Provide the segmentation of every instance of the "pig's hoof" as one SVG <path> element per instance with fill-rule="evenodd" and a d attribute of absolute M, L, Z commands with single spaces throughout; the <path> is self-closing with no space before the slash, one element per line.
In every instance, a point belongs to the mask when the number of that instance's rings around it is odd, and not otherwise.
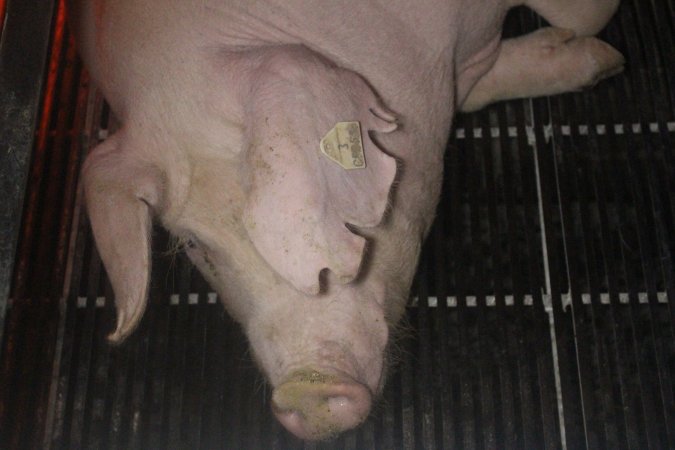
<path fill-rule="evenodd" d="M 574 91 L 592 87 L 601 80 L 617 74 L 623 71 L 625 61 L 621 53 L 608 44 L 594 37 L 575 37 L 573 31 L 550 27 L 536 31 L 532 36 L 538 38 L 539 52 L 539 57 L 533 59 L 535 64 L 545 64 L 547 68 L 543 69 L 550 79 L 552 94 L 568 91 Z"/>
<path fill-rule="evenodd" d="M 344 431 L 354 428 L 363 422 L 369 414 L 372 398 L 370 391 L 366 386 L 352 380 L 344 380 L 334 376 L 329 376 L 313 371 L 302 371 L 294 375 L 275 389 L 272 400 L 272 408 L 275 415 L 285 428 L 299 438 L 307 440 L 324 440 L 329 439 Z"/>
<path fill-rule="evenodd" d="M 591 87 L 601 80 L 617 74 L 623 71 L 625 61 L 622 55 L 616 50 L 608 44 L 598 39 L 591 37 L 584 37 L 575 39 L 566 44 L 572 52 L 579 54 L 579 63 L 578 71 L 573 71 L 570 75 L 576 86 L 571 86 L 580 89 Z M 570 65 L 574 67 L 575 63 Z"/>

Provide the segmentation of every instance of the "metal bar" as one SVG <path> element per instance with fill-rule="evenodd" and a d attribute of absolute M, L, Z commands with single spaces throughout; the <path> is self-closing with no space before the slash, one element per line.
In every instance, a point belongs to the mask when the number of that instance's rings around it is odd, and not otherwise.
<path fill-rule="evenodd" d="M 0 341 L 4 333 L 4 325 L 20 225 L 31 152 L 34 144 L 34 131 L 38 116 L 49 42 L 54 2 L 33 0 L 10 0 L 6 6 L 5 23 L 0 40 L 0 196 L 3 200 L 0 204 Z"/>
<path fill-rule="evenodd" d="M 0 0 L 0 37 L 2 34 L 2 32 L 5 20 L 5 15 L 6 9 L 7 3 L 6 5 L 6 0 Z"/>

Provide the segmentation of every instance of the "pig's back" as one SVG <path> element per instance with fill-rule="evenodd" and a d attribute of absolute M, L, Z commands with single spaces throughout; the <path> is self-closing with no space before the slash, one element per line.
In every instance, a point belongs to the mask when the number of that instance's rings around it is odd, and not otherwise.
<path fill-rule="evenodd" d="M 461 64 L 497 36 L 504 8 L 501 0 L 423 0 L 412 2 L 406 0 L 374 1 L 268 0 L 264 1 L 220 1 L 148 0 L 88 1 L 74 0 L 71 5 L 82 54 L 93 76 L 118 114 L 124 115 L 130 99 L 138 100 L 167 89 L 173 94 L 190 93 L 205 81 L 201 75 L 214 67 L 204 60 L 216 54 L 219 48 L 268 44 L 301 43 L 362 74 L 376 86 L 382 84 L 385 90 L 404 85 L 443 59 L 448 65 Z"/>

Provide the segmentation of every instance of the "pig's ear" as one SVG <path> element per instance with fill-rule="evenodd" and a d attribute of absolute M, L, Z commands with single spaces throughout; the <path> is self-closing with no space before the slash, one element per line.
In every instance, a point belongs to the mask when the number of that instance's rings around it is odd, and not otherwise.
<path fill-rule="evenodd" d="M 113 343 L 118 343 L 125 339 L 138 325 L 146 307 L 151 263 L 150 247 L 152 220 L 151 213 L 160 201 L 162 178 L 157 168 L 137 160 L 122 135 L 118 133 L 112 136 L 95 148 L 87 158 L 83 168 L 83 184 L 87 209 L 98 251 L 114 290 L 117 313 L 116 330 L 107 337 Z"/>
<path fill-rule="evenodd" d="M 396 161 L 377 147 L 370 137 L 370 131 L 391 132 L 397 127 L 394 115 L 384 108 L 367 84 L 354 73 L 315 60 L 309 70 L 276 71 L 272 76 L 259 75 L 257 89 L 249 106 L 247 121 L 247 166 L 250 183 L 244 222 L 252 242 L 270 265 L 296 288 L 306 293 L 315 294 L 320 292 L 320 273 L 324 268 L 332 271 L 342 283 L 351 282 L 359 273 L 366 240 L 350 231 L 348 224 L 364 227 L 378 226 L 386 211 L 390 189 L 396 174 Z M 335 132 L 343 144 L 360 134 L 364 161 L 354 163 L 349 152 L 345 168 L 323 153 L 319 144 L 326 135 L 331 140 L 331 131 L 339 122 L 352 122 Z"/>

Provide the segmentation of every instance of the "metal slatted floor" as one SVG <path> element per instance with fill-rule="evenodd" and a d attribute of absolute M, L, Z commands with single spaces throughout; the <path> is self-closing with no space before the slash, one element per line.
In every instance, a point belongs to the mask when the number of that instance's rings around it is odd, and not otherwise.
<path fill-rule="evenodd" d="M 79 207 L 67 221 L 53 198 L 75 199 L 74 183 L 59 182 L 58 171 L 78 164 L 81 149 L 105 137 L 109 119 L 106 105 L 90 94 L 68 37 L 53 41 L 62 63 L 53 96 L 60 99 L 48 135 L 46 168 L 28 210 L 41 217 L 44 230 L 24 238 L 23 262 L 15 279 L 14 304 L 8 311 L 9 344 L 5 344 L 2 380 L 8 380 L 0 410 L 0 424 L 16 431 L 0 433 L 0 441 L 21 447 L 75 448 L 332 449 L 584 449 L 675 449 L 675 307 L 675 6 L 669 0 L 623 0 L 619 13 L 602 36 L 627 56 L 627 72 L 586 92 L 541 99 L 501 103 L 472 115 L 458 115 L 446 156 L 445 180 L 438 216 L 425 247 L 384 396 L 365 425 L 329 443 L 304 444 L 278 426 L 269 409 L 270 392 L 249 355 L 246 340 L 200 276 L 162 230 L 156 229 L 150 305 L 139 329 L 122 347 L 110 347 L 104 340 L 115 324 L 110 288 Z M 509 17 L 506 35 L 516 35 L 540 25 L 532 14 L 522 8 Z M 36 422 L 43 432 L 31 434 L 23 393 L 37 395 L 30 407 L 43 409 Z M 34 335 L 27 315 L 39 311 L 50 339 Z M 41 361 L 20 363 L 19 355 L 34 348 Z M 52 281 L 66 274 L 62 300 Z M 23 380 L 26 370 L 11 372 L 12 364 L 40 371 Z M 14 422 L 2 409 L 21 411 Z M 56 243 L 44 238 L 61 230 Z M 61 263 L 44 269 L 44 259 Z M 36 264 L 29 255 L 43 255 Z"/>

